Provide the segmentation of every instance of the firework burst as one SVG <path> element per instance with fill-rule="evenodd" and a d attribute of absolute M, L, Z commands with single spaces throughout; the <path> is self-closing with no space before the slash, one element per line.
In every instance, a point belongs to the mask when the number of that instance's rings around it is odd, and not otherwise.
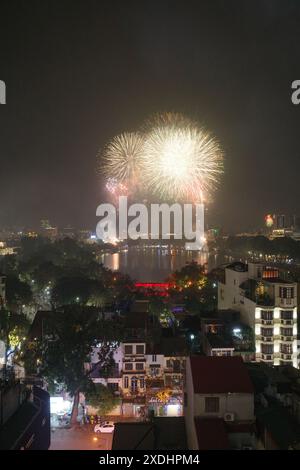
<path fill-rule="evenodd" d="M 223 170 L 223 156 L 219 144 L 207 131 L 177 115 L 175 117 L 169 116 L 165 119 L 159 118 L 162 124 L 153 127 L 146 136 L 142 162 L 142 172 L 144 183 L 152 193 L 158 194 L 162 198 L 178 200 L 194 200 L 201 201 L 209 199 L 217 186 Z"/>
<path fill-rule="evenodd" d="M 116 137 L 105 147 L 102 157 L 101 168 L 101 172 L 107 177 L 114 180 L 119 183 L 123 183 L 126 185 L 133 185 L 140 172 L 140 161 L 143 153 L 144 137 L 138 133 L 124 133 Z"/>

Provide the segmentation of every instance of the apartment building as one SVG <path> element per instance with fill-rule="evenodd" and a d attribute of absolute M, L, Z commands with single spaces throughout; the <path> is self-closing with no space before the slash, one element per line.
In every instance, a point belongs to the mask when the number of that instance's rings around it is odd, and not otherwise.
<path fill-rule="evenodd" d="M 225 283 L 219 282 L 218 289 L 218 306 L 219 310 L 232 309 L 240 312 L 241 320 L 253 328 L 255 339 L 256 361 L 262 361 L 274 365 L 292 365 L 298 368 L 297 347 L 297 284 L 281 279 L 277 268 L 269 267 L 261 263 L 233 263 L 225 268 Z"/>

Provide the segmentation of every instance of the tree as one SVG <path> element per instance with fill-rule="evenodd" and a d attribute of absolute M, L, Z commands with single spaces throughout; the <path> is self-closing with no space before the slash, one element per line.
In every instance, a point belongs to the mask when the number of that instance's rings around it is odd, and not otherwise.
<path fill-rule="evenodd" d="M 17 256 L 15 255 L 6 255 L 0 258 L 0 272 L 6 275 L 17 275 L 18 269 L 18 265 Z"/>
<path fill-rule="evenodd" d="M 0 312 L 0 339 L 4 342 L 5 348 L 5 353 L 4 362 L 7 366 L 8 359 L 14 355 L 19 349 L 22 344 L 26 338 L 27 333 L 30 325 L 28 320 L 24 314 L 10 312 L 3 308 Z"/>
<path fill-rule="evenodd" d="M 97 310 L 74 305 L 70 307 L 65 307 L 63 312 L 54 312 L 50 315 L 47 327 L 47 334 L 32 347 L 31 343 L 24 353 L 24 357 L 26 369 L 35 368 L 37 363 L 37 375 L 45 378 L 51 388 L 56 383 L 64 384 L 66 391 L 74 397 L 72 410 L 71 423 L 75 424 L 77 420 L 79 397 L 80 392 L 84 393 L 92 387 L 91 373 L 96 369 L 106 368 L 112 365 L 113 353 L 118 344 L 117 342 L 120 336 L 120 332 L 115 322 L 102 320 L 101 312 Z M 97 345 L 99 352 L 99 361 L 90 366 L 90 358 L 93 348 Z"/>
<path fill-rule="evenodd" d="M 202 312 L 213 311 L 215 308 L 217 303 L 217 299 L 213 281 L 207 277 L 203 266 L 199 265 L 195 262 L 191 262 L 186 264 L 182 269 L 173 273 L 169 281 L 171 285 L 170 296 L 173 301 L 177 303 L 183 303 L 186 309 L 191 313 L 198 314 Z"/>
<path fill-rule="evenodd" d="M 120 399 L 114 395 L 112 391 L 107 387 L 101 384 L 96 384 L 92 383 L 90 387 L 85 393 L 86 403 L 91 406 L 97 409 L 97 414 L 102 415 L 108 414 L 120 403 Z"/>
<path fill-rule="evenodd" d="M 84 277 L 72 277 L 70 278 L 62 278 L 57 282 L 52 291 L 52 302 L 57 307 L 72 304 L 91 305 L 89 306 L 103 307 L 107 303 L 110 298 L 108 289 L 105 289 L 102 283 L 98 281 Z"/>
<path fill-rule="evenodd" d="M 31 303 L 33 299 L 31 287 L 25 282 L 20 280 L 17 276 L 9 275 L 6 279 L 6 299 L 9 310 L 21 310 L 23 305 L 27 306 Z"/>

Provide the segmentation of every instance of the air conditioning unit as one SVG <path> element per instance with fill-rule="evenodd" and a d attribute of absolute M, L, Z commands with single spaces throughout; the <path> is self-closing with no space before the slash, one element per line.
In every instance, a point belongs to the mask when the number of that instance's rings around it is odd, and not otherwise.
<path fill-rule="evenodd" d="M 225 413 L 224 416 L 224 421 L 229 422 L 233 422 L 235 418 L 235 417 L 234 413 Z"/>

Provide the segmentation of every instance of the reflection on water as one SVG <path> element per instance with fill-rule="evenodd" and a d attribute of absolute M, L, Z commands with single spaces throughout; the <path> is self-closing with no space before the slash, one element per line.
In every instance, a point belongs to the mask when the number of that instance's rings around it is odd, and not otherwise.
<path fill-rule="evenodd" d="M 167 248 L 151 248 L 129 247 L 128 250 L 121 250 L 116 253 L 106 253 L 100 256 L 100 260 L 106 267 L 112 270 L 119 270 L 130 275 L 134 279 L 143 282 L 159 282 L 164 280 L 174 271 L 181 268 L 188 262 L 195 261 L 202 265 L 206 265 L 207 269 L 210 270 L 224 262 L 224 258 L 220 258 L 218 255 L 209 253 L 205 251 L 199 252 L 198 251 L 174 250 Z"/>

